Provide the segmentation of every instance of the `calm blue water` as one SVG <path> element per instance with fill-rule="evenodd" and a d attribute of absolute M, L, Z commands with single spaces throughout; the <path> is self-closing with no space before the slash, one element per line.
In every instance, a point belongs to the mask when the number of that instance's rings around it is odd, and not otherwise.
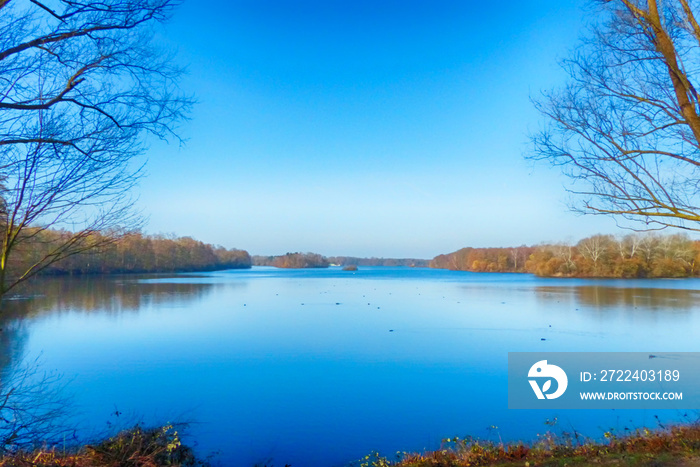
<path fill-rule="evenodd" d="M 87 434 L 104 429 L 107 424 L 138 418 L 155 424 L 177 419 L 193 421 L 189 432 L 201 455 L 216 451 L 220 464 L 248 466 L 271 460 L 277 466 L 341 466 L 376 449 L 387 454 L 438 447 L 441 439 L 456 436 L 531 440 L 548 429 L 543 422 L 557 416 L 560 428 L 599 437 L 604 430 L 656 425 L 655 414 L 663 420 L 679 419 L 685 414 L 664 412 L 596 411 L 508 411 L 507 406 L 507 351 L 699 351 L 700 309 L 700 280 L 600 280 L 544 279 L 518 274 L 484 274 L 408 268 L 362 268 L 358 271 L 255 269 L 199 274 L 44 280 L 36 286 L 34 299 L 11 302 L 0 339 L 6 370 L 40 354 L 43 368 L 63 373 L 81 413 L 81 429 Z"/>

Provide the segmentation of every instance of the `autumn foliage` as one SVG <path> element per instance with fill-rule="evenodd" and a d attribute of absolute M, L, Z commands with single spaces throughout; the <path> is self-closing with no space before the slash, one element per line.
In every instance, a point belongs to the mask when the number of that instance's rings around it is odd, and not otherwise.
<path fill-rule="evenodd" d="M 245 250 L 230 249 L 201 242 L 188 237 L 181 237 L 158 235 L 146 235 L 135 233 L 111 242 L 99 248 L 64 258 L 43 270 L 42 274 L 56 275 L 67 274 L 94 274 L 203 271 L 239 268 L 249 268 L 251 264 L 250 255 Z M 37 235 L 31 242 L 25 242 L 24 248 L 13 257 L 13 270 L 20 271 L 25 269 L 66 237 L 71 236 L 70 232 L 47 230 Z M 97 238 L 94 242 L 104 244 L 103 238 Z"/>
<path fill-rule="evenodd" d="M 322 255 L 314 253 L 298 253 L 286 253 L 285 255 L 277 256 L 254 256 L 253 261 L 256 266 L 272 266 L 280 268 L 325 268 L 329 267 L 329 261 Z"/>
<path fill-rule="evenodd" d="M 368 266 L 372 267 L 376 266 L 395 267 L 427 267 L 429 263 L 429 260 L 413 258 L 375 258 L 377 257 L 366 258 L 343 256 L 328 257 L 329 262 L 343 266 L 351 265 L 360 266 Z"/>
<path fill-rule="evenodd" d="M 430 267 L 477 272 L 525 272 L 547 277 L 608 277 L 631 278 L 676 277 L 700 276 L 700 242 L 691 240 L 685 235 L 630 234 L 618 237 L 610 235 L 596 235 L 585 238 L 575 244 L 544 244 L 532 247 L 524 246 L 509 248 L 465 248 L 452 253 L 438 256 L 430 262 Z"/>
<path fill-rule="evenodd" d="M 437 256 L 429 263 L 429 267 L 445 269 L 470 271 L 477 272 L 525 272 L 524 266 L 526 261 L 535 251 L 534 247 L 521 246 L 512 248 L 475 248 L 467 247 L 452 253 Z"/>

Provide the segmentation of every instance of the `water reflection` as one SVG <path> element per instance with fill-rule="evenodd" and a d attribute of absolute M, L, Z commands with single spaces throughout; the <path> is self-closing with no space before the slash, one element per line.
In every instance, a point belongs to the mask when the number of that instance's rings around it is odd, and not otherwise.
<path fill-rule="evenodd" d="M 23 353 L 24 346 L 29 334 L 27 327 L 19 320 L 8 320 L 0 317 L 0 391 L 2 387 L 2 383 L 11 371 L 14 364 L 20 360 Z"/>
<path fill-rule="evenodd" d="M 3 302 L 0 314 L 0 380 L 3 374 L 8 374 L 25 356 L 24 347 L 30 333 L 31 321 L 44 316 L 71 313 L 98 313 L 108 315 L 117 315 L 123 313 L 137 313 L 147 308 L 172 305 L 189 306 L 201 300 L 219 288 L 242 287 L 245 283 L 232 281 L 221 283 L 208 281 L 198 282 L 200 276 L 192 275 L 130 275 L 128 276 L 96 276 L 39 278 L 23 286 L 11 297 Z M 211 279 L 211 275 L 204 278 Z"/>
<path fill-rule="evenodd" d="M 188 276 L 186 281 L 181 280 L 184 276 L 133 276 L 111 277 L 89 276 L 77 278 L 68 277 L 52 278 L 41 278 L 20 290 L 19 298 L 5 302 L 3 306 L 3 317 L 19 319 L 40 315 L 47 312 L 58 313 L 67 311 L 91 313 L 96 312 L 111 313 L 136 312 L 145 307 L 166 305 L 174 303 L 185 305 L 201 300 L 217 288 L 241 286 L 242 283 L 232 282 L 224 283 L 206 282 L 196 282 L 197 276 Z"/>
<path fill-rule="evenodd" d="M 642 312 L 653 313 L 661 311 L 668 313 L 680 312 L 685 313 L 689 312 L 696 308 L 700 302 L 700 291 L 687 289 L 647 288 L 641 288 L 637 287 L 627 288 L 604 286 L 536 286 L 534 289 L 537 300 L 549 305 L 557 303 L 569 303 L 579 307 L 588 307 L 600 309 L 618 309 L 638 313 Z"/>

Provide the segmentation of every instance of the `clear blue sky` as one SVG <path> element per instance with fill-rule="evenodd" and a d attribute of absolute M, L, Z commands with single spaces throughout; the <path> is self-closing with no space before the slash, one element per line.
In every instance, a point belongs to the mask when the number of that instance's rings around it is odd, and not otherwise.
<path fill-rule="evenodd" d="M 524 161 L 529 135 L 541 122 L 528 99 L 565 80 L 556 62 L 575 46 L 587 18 L 581 1 L 341 1 L 187 0 L 164 30 L 166 38 L 178 51 L 178 60 L 190 67 L 182 87 L 199 99 L 191 120 L 182 127 L 186 146 L 154 144 L 148 154 L 147 177 L 141 184 L 139 205 L 150 218 L 147 231 L 190 235 L 207 242 L 246 249 L 253 254 L 280 254 L 290 251 L 313 251 L 328 255 L 343 255 L 428 258 L 466 246 L 506 246 L 580 238 L 596 232 L 617 232 L 613 219 L 573 215 L 566 207 L 565 179 L 555 170 Z"/>

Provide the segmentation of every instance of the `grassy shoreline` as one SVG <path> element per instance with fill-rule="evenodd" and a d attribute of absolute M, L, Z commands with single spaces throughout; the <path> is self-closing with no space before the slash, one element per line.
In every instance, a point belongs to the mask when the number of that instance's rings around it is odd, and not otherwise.
<path fill-rule="evenodd" d="M 0 458 L 0 467 L 159 467 L 164 466 L 177 467 L 210 465 L 206 462 L 197 458 L 190 447 L 182 444 L 177 429 L 172 424 L 163 427 L 145 428 L 137 426 L 100 441 L 70 448 L 51 447 L 47 446 L 30 451 L 21 451 L 3 454 Z"/>
<path fill-rule="evenodd" d="M 549 432 L 533 443 L 498 443 L 456 438 L 444 440 L 440 449 L 421 453 L 400 453 L 394 463 L 376 453 L 369 455 L 360 463 L 360 467 L 384 467 L 390 465 L 400 467 L 434 467 L 523 466 L 528 467 L 611 466 L 686 466 L 700 466 L 700 424 L 694 423 L 652 429 L 641 429 L 623 436 L 605 433 L 605 443 L 583 438 L 577 433 L 564 433 L 557 435 Z"/>
<path fill-rule="evenodd" d="M 374 452 L 351 464 L 360 467 L 481 467 L 486 466 L 519 467 L 638 466 L 661 467 L 669 466 L 700 467 L 700 424 L 694 423 L 652 429 L 641 429 L 621 437 L 607 432 L 603 443 L 581 437 L 578 433 L 546 434 L 533 443 L 497 443 L 468 439 L 452 438 L 444 440 L 440 449 L 418 453 L 397 453 L 393 461 Z M 70 449 L 46 448 L 9 454 L 0 457 L 0 467 L 120 467 L 207 466 L 210 462 L 196 457 L 191 448 L 182 444 L 177 431 L 172 425 L 162 427 L 145 429 L 138 426 L 99 442 Z"/>

